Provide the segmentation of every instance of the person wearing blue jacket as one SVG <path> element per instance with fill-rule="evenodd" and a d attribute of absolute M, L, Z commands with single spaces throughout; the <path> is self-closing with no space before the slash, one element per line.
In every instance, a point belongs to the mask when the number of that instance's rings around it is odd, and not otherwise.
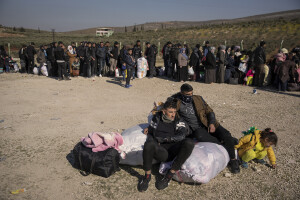
<path fill-rule="evenodd" d="M 130 85 L 130 81 L 132 74 L 132 70 L 133 72 L 135 65 L 136 67 L 136 62 L 132 55 L 133 51 L 132 49 L 127 49 L 129 50 L 124 50 L 124 61 L 126 65 L 127 74 L 125 88 L 129 88 L 133 85 Z"/>

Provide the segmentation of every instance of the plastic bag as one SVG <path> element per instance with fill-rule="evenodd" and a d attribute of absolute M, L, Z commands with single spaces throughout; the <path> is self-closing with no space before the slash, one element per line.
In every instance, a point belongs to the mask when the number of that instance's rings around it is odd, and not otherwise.
<path fill-rule="evenodd" d="M 14 63 L 13 66 L 14 66 L 14 70 L 15 72 L 19 72 L 19 67 L 17 63 Z"/>
<path fill-rule="evenodd" d="M 229 161 L 229 157 L 228 153 L 224 147 L 220 145 L 212 143 L 204 142 L 198 142 L 195 146 L 191 155 L 185 162 L 182 166 L 180 170 L 173 176 L 173 179 L 180 182 L 197 183 L 207 183 L 219 173 L 224 170 L 227 165 Z M 161 174 L 165 174 L 171 167 L 172 161 L 167 163 L 161 163 L 159 171 Z"/>
<path fill-rule="evenodd" d="M 238 70 L 244 73 L 246 73 L 247 68 L 247 64 L 242 62 L 241 62 L 239 66 Z"/>
<path fill-rule="evenodd" d="M 147 72 L 148 64 L 147 60 L 143 57 L 142 57 L 138 59 L 137 62 L 137 77 L 140 78 L 144 78 L 146 76 Z"/>
<path fill-rule="evenodd" d="M 44 65 L 41 67 L 41 71 L 42 75 L 43 75 L 47 77 L 48 77 L 48 71 L 46 65 Z"/>
<path fill-rule="evenodd" d="M 143 150 L 144 144 L 147 138 L 148 137 L 144 134 L 143 133 L 144 129 L 148 127 L 147 123 L 143 124 L 140 124 L 127 129 L 121 134 L 123 138 L 123 143 L 124 144 L 119 147 L 121 151 L 125 154 L 125 158 L 120 159 L 120 164 L 132 165 L 133 166 L 139 165 L 143 165 Z"/>
<path fill-rule="evenodd" d="M 119 77 L 119 69 L 117 67 L 115 70 L 115 77 Z"/>
<path fill-rule="evenodd" d="M 33 73 L 36 75 L 40 74 L 39 73 L 39 69 L 36 67 L 33 68 Z"/>
<path fill-rule="evenodd" d="M 192 67 L 191 66 L 188 70 L 188 74 L 191 76 L 195 75 L 194 74 L 194 71 Z"/>

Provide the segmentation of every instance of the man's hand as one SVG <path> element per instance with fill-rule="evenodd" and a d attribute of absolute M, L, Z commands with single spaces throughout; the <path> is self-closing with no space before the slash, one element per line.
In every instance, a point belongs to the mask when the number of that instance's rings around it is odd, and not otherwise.
<path fill-rule="evenodd" d="M 271 165 L 274 170 L 276 168 L 276 164 L 272 164 L 274 165 Z"/>
<path fill-rule="evenodd" d="M 145 128 L 144 130 L 144 134 L 147 135 L 148 133 L 148 128 Z"/>
<path fill-rule="evenodd" d="M 210 133 L 214 133 L 215 131 L 215 125 L 214 124 L 210 124 L 208 128 L 208 132 Z"/>

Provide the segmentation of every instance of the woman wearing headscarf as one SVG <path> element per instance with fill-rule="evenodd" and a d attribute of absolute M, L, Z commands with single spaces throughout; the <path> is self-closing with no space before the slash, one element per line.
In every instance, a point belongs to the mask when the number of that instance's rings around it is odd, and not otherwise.
<path fill-rule="evenodd" d="M 217 77 L 218 83 L 224 83 L 225 73 L 225 51 L 226 47 L 223 45 L 220 46 L 220 51 L 218 53 L 218 62 L 219 66 L 217 74 Z"/>
<path fill-rule="evenodd" d="M 205 71 L 205 83 L 211 84 L 210 83 L 216 82 L 216 59 L 214 55 L 215 49 L 215 47 L 210 47 L 208 52 L 206 56 L 206 59 L 204 63 Z"/>
<path fill-rule="evenodd" d="M 185 48 L 181 48 L 180 51 L 180 53 L 178 55 L 178 81 L 183 82 L 187 81 L 188 77 L 188 59 L 189 59 L 185 52 L 186 50 Z"/>
<path fill-rule="evenodd" d="M 73 70 L 72 67 L 74 60 L 75 62 L 75 58 L 77 55 L 75 49 L 70 45 L 69 44 L 67 54 L 69 57 L 69 61 L 70 75 L 73 75 L 72 70 Z"/>

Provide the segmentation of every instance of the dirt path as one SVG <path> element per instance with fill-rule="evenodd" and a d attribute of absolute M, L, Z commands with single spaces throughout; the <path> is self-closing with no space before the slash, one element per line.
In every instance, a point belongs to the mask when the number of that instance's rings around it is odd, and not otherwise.
<path fill-rule="evenodd" d="M 59 81 L 49 78 L 30 75 L 14 74 L 0 74 L 1 89 L 0 104 L 0 199 L 100 199 L 250 199 L 300 199 L 300 159 L 299 155 L 300 143 L 299 135 L 300 93 L 281 93 L 258 90 L 258 94 L 252 94 L 253 88 L 239 85 L 191 83 L 194 88 L 194 93 L 202 96 L 214 110 L 219 121 L 236 137 L 242 137 L 241 132 L 253 125 L 262 128 L 271 127 L 280 139 L 275 151 L 277 157 L 278 169 L 274 170 L 260 165 L 261 172 L 256 172 L 251 169 L 242 169 L 240 174 L 225 177 L 226 169 L 210 182 L 204 185 L 194 185 L 182 184 L 172 181 L 167 189 L 163 191 L 157 191 L 154 185 L 155 180 L 154 175 L 147 193 L 139 193 L 136 188 L 138 179 L 136 173 L 142 174 L 142 169 L 122 166 L 122 170 L 107 179 L 93 175 L 84 177 L 70 165 L 67 156 L 82 136 L 86 136 L 91 131 L 119 131 L 140 123 L 147 122 L 147 116 L 152 107 L 154 101 L 163 101 L 172 94 L 179 91 L 181 83 L 174 82 L 157 78 L 132 81 L 133 87 L 129 89 L 122 88 L 112 80 L 107 78 L 86 79 L 82 78 L 74 78 L 70 81 Z M 26 187 L 26 192 L 13 196 L 9 191 Z M 93 185 L 84 185 L 85 181 Z"/>

